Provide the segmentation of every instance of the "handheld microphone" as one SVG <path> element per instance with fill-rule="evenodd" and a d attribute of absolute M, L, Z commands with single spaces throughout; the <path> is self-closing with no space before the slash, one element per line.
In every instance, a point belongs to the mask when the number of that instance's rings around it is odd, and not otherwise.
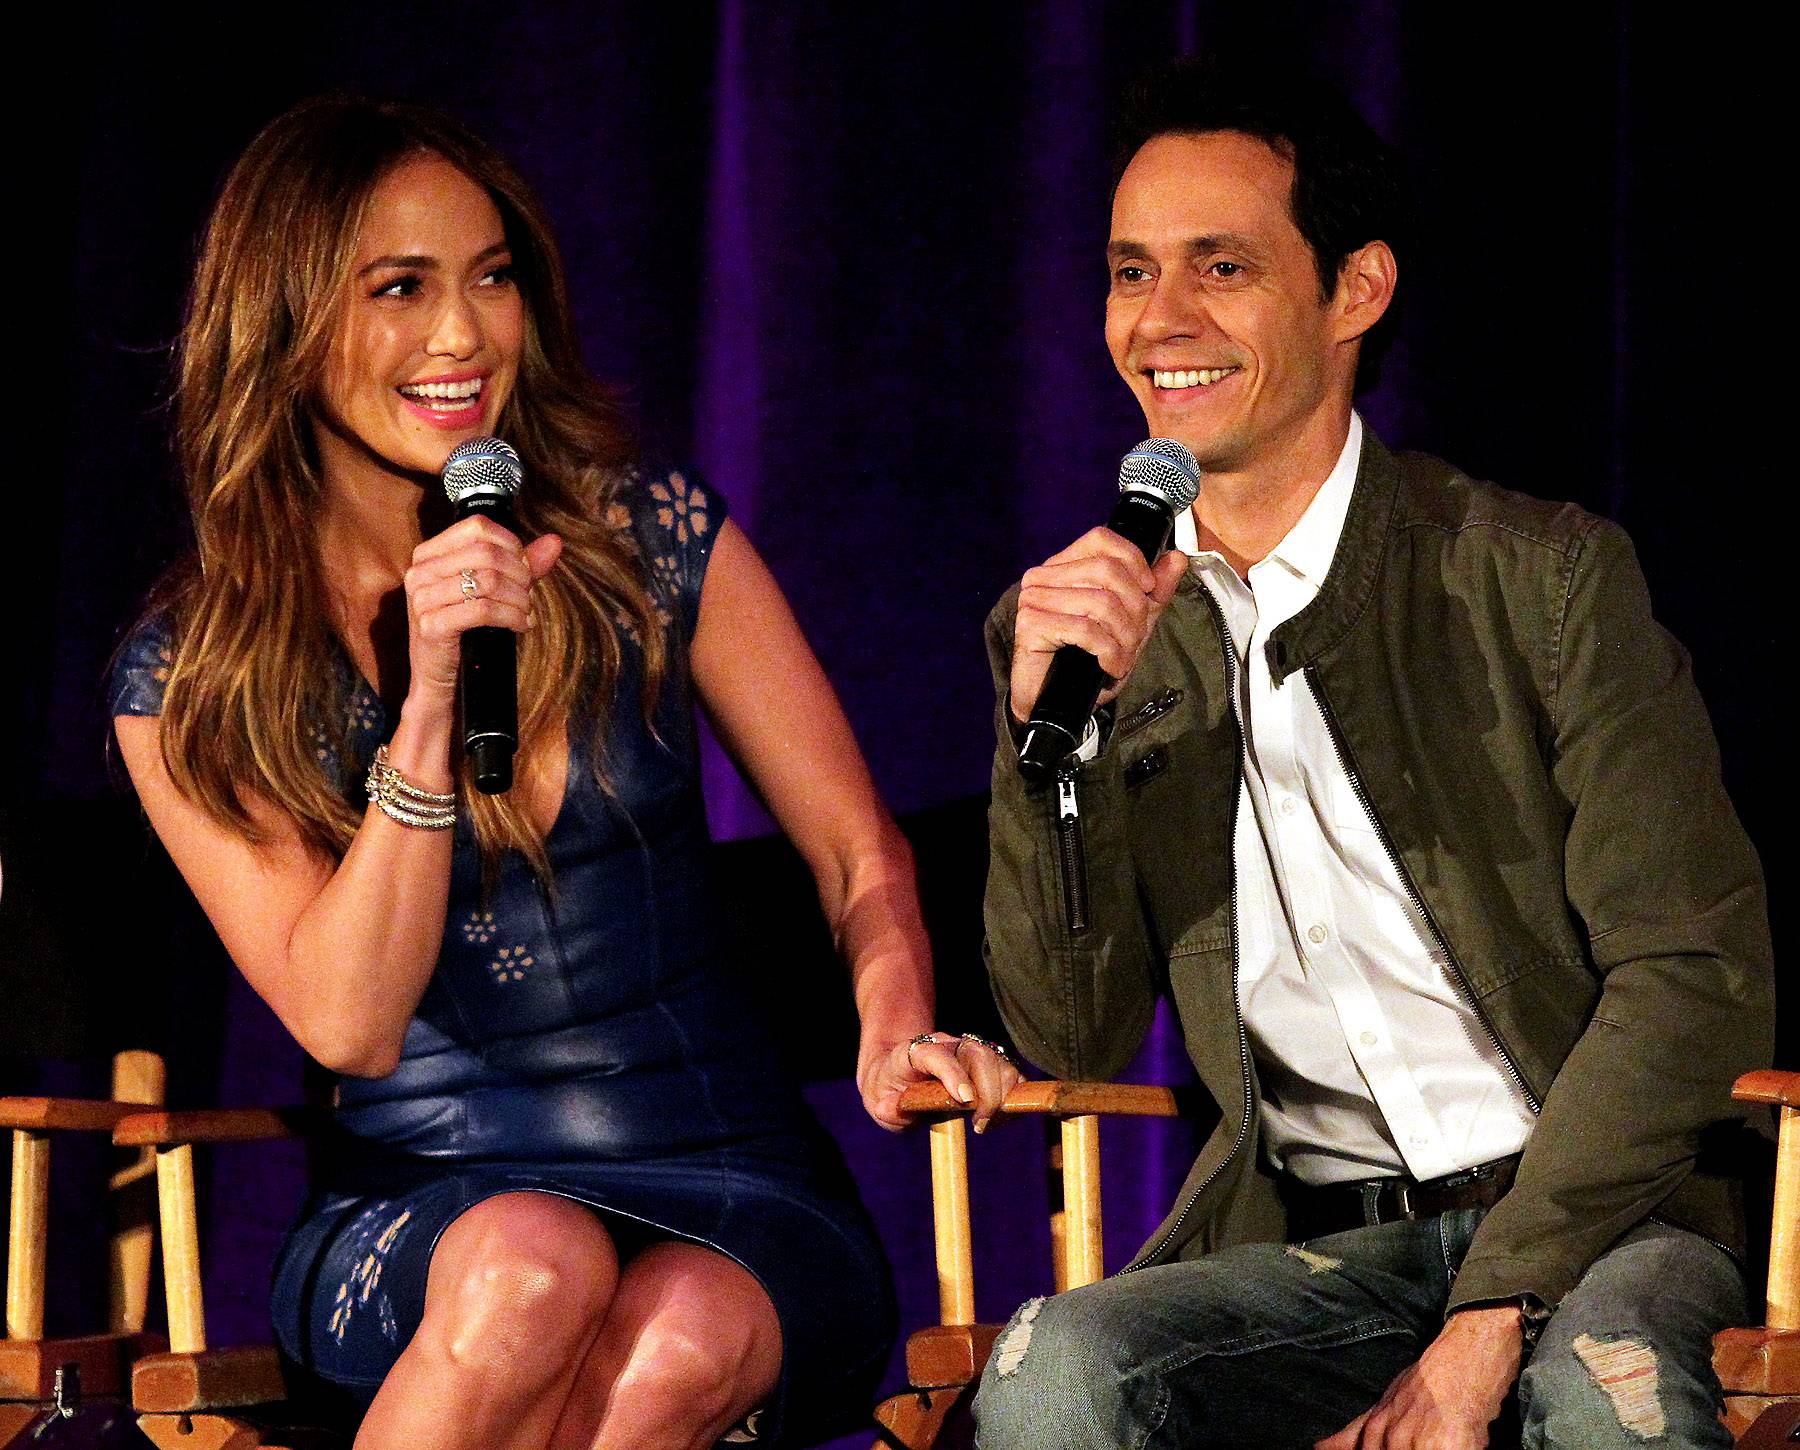
<path fill-rule="evenodd" d="M 482 625 L 461 634 L 461 694 L 465 752 L 472 761 L 476 788 L 487 794 L 505 793 L 513 783 L 513 757 L 518 747 L 516 638 L 511 630 Z M 516 451 L 498 438 L 479 437 L 457 445 L 442 468 L 442 482 L 458 521 L 478 513 L 516 533 L 513 501 L 523 481 L 523 466 Z"/>
<path fill-rule="evenodd" d="M 1199 492 L 1199 467 L 1192 453 L 1175 439 L 1149 438 L 1132 449 L 1122 460 L 1119 477 L 1120 495 L 1106 526 L 1139 548 L 1147 563 L 1154 564 L 1167 546 L 1176 513 L 1192 505 Z M 1093 654 L 1067 643 L 1056 651 L 1026 726 L 1017 764 L 1021 775 L 1036 784 L 1048 780 L 1063 759 L 1076 750 L 1101 691 L 1112 682 Z"/>

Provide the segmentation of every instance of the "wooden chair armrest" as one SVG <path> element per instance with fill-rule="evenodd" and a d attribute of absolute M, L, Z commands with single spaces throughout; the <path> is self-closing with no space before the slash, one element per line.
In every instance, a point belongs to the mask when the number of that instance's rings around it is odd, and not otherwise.
<path fill-rule="evenodd" d="M 143 1329 L 142 1307 L 149 1280 L 148 1225 L 127 1219 L 119 1209 L 131 1203 L 132 1185 L 146 1173 L 140 1164 L 118 1169 L 110 1178 L 117 1220 L 108 1251 L 111 1261 L 109 1319 L 113 1334 L 61 1340 L 53 1351 L 43 1345 L 51 1135 L 60 1131 L 112 1132 L 123 1118 L 163 1099 L 164 1066 L 157 1053 L 130 1049 L 113 1055 L 112 1097 L 98 1100 L 57 1096 L 0 1096 L 0 1131 L 10 1131 L 12 1155 L 8 1213 L 5 1321 L 8 1363 L 0 1366 L 0 1399 L 42 1398 L 40 1380 L 59 1363 L 54 1354 L 71 1354 L 96 1393 L 108 1393 L 102 1383 L 117 1387 L 121 1348 Z"/>
<path fill-rule="evenodd" d="M 34 1132 L 55 1130 L 100 1131 L 111 1132 L 122 1118 L 143 1111 L 142 1105 L 112 1101 L 52 1097 L 0 1096 L 0 1129 Z"/>
<path fill-rule="evenodd" d="M 1097 1281 L 1103 1276 L 1099 1163 L 1098 1119 L 1103 1115 L 1180 1117 L 1177 1092 L 1162 1086 L 1100 1082 L 1040 1080 L 1019 1083 L 1009 1091 L 999 1111 L 1005 1115 L 1040 1114 L 1060 1119 L 1063 1211 L 1052 1219 L 1059 1289 Z M 930 1080 L 907 1087 L 900 1100 L 901 1111 L 930 1120 L 934 1236 L 936 1240 L 941 1321 L 964 1357 L 975 1324 L 964 1118 L 973 1107 L 953 1099 L 943 1084 Z"/>
<path fill-rule="evenodd" d="M 1747 1073 L 1739 1077 L 1734 1084 L 1732 1094 L 1736 1100 L 1796 1108 L 1800 1108 L 1800 1072 L 1774 1069 L 1765 1069 Z"/>
<path fill-rule="evenodd" d="M 296 1138 L 316 1134 L 328 1123 L 328 1116 L 317 1109 L 302 1108 L 209 1109 L 164 1111 L 134 1111 L 119 1118 L 113 1130 L 113 1142 L 119 1146 L 149 1146 L 161 1148 L 183 1144 L 239 1142 Z"/>
<path fill-rule="evenodd" d="M 1014 1085 L 999 1110 L 1004 1115 L 1043 1114 L 1066 1118 L 1097 1114 L 1139 1116 L 1176 1117 L 1180 1115 L 1174 1090 L 1154 1085 L 1048 1080 L 1031 1080 Z M 940 1082 L 930 1081 L 913 1084 L 905 1090 L 899 1103 L 902 1111 L 925 1117 L 967 1115 L 973 1108 L 954 1099 Z"/>

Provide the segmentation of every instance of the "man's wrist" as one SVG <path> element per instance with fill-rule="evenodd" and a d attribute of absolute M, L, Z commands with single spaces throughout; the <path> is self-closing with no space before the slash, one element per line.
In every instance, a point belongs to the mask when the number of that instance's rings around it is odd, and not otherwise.
<path fill-rule="evenodd" d="M 1089 716 L 1079 738 L 1076 752 L 1084 762 L 1098 754 L 1101 728 L 1099 712 Z M 1029 722 L 1020 720 L 1013 706 L 1010 691 L 1003 706 L 1004 716 L 1015 752 L 1021 749 L 1029 730 Z"/>
<path fill-rule="evenodd" d="M 1525 1294 L 1514 1298 L 1463 1305 L 1451 1313 L 1451 1320 L 1464 1319 L 1473 1326 L 1478 1323 L 1484 1328 L 1504 1328 L 1509 1331 L 1516 1328 L 1522 1351 L 1529 1353 L 1535 1346 L 1551 1314 L 1535 1295 Z"/>
<path fill-rule="evenodd" d="M 1014 708 L 1012 696 L 1009 690 L 1002 706 L 1003 715 L 1015 753 L 1022 747 L 1029 723 L 1020 719 Z"/>

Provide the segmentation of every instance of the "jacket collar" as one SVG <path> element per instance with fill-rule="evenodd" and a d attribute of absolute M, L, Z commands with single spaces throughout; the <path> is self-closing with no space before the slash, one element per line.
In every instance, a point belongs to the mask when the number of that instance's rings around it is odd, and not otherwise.
<path fill-rule="evenodd" d="M 1371 427 L 1363 426 L 1363 449 L 1336 553 L 1317 598 L 1269 636 L 1269 679 L 1277 685 L 1343 639 L 1368 606 L 1388 552 L 1388 541 L 1400 498 L 1400 467 Z M 1190 571 L 1179 587 L 1180 594 L 1199 594 L 1205 585 Z"/>
<path fill-rule="evenodd" d="M 1385 559 L 1399 497 L 1399 471 L 1394 455 L 1365 427 L 1360 463 L 1338 546 L 1318 596 L 1298 614 L 1275 629 L 1268 642 L 1270 676 L 1275 685 L 1333 648 L 1358 620 L 1372 599 Z M 1184 580 L 1180 592 L 1198 591 L 1203 587 L 1192 572 Z"/>

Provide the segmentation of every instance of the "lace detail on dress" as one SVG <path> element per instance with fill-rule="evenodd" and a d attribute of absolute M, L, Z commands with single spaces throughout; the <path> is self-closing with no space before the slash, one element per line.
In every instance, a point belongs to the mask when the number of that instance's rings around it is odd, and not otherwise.
<path fill-rule="evenodd" d="M 392 1298 L 381 1286 L 386 1261 L 402 1230 L 412 1217 L 412 1209 L 402 1209 L 396 1218 L 391 1202 L 378 1201 L 360 1213 L 350 1232 L 357 1247 L 362 1250 L 348 1279 L 338 1285 L 328 1323 L 328 1331 L 339 1344 L 343 1343 L 353 1317 L 365 1313 L 374 1312 L 382 1336 L 391 1343 L 398 1339 L 398 1327 Z"/>
<path fill-rule="evenodd" d="M 689 469 L 634 468 L 625 478 L 616 499 L 607 511 L 607 522 L 618 531 L 633 530 L 649 572 L 654 606 L 665 629 L 679 619 L 684 641 L 691 640 L 697 623 L 700 593 L 714 543 L 728 511 L 724 498 Z"/>
<path fill-rule="evenodd" d="M 535 955 L 528 951 L 524 945 L 501 947 L 487 966 L 496 984 L 523 981 L 527 973 L 536 963 Z"/>
<path fill-rule="evenodd" d="M 673 533 L 678 543 L 686 544 L 691 537 L 695 540 L 703 539 L 710 529 L 709 502 L 706 492 L 699 486 L 690 484 L 682 472 L 674 471 L 664 480 L 652 483 L 649 493 L 658 503 L 657 520 L 665 530 Z"/>
<path fill-rule="evenodd" d="M 347 790 L 359 783 L 385 733 L 385 709 L 371 687 L 358 674 L 346 654 L 338 646 L 336 664 L 344 713 L 337 731 L 317 719 L 307 728 L 306 739 L 323 772 Z M 160 716 L 172 665 L 173 625 L 168 613 L 160 612 L 140 622 L 116 654 L 107 686 L 111 716 Z M 340 746 L 348 752 L 348 763 L 340 759 Z"/>

